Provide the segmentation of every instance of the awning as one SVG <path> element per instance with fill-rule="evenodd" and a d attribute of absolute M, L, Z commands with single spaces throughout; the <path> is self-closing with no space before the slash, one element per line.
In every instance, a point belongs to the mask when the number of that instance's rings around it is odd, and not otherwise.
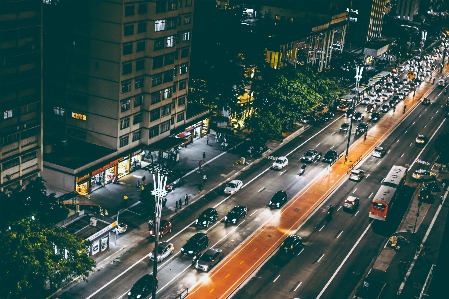
<path fill-rule="evenodd" d="M 183 138 L 191 136 L 191 133 L 189 132 L 183 132 L 177 135 L 178 138 Z"/>
<path fill-rule="evenodd" d="M 166 152 L 184 143 L 186 141 L 185 140 L 181 138 L 170 137 L 166 137 L 152 144 L 148 145 L 145 149 L 155 151 L 159 151 Z"/>

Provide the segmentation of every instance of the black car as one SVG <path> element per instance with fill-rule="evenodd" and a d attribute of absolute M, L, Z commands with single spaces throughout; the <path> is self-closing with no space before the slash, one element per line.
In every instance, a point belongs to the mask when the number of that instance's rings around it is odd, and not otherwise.
<path fill-rule="evenodd" d="M 181 248 L 181 252 L 180 254 L 181 256 L 185 254 L 191 256 L 195 256 L 199 254 L 200 252 L 208 247 L 210 241 L 208 237 L 205 233 L 197 233 L 189 239 L 185 245 Z"/>
<path fill-rule="evenodd" d="M 218 218 L 218 213 L 216 209 L 214 208 L 208 208 L 205 210 L 200 214 L 195 222 L 196 225 L 208 227 L 210 224 L 216 222 Z"/>
<path fill-rule="evenodd" d="M 290 235 L 282 242 L 279 249 L 279 253 L 293 255 L 299 253 L 300 251 L 303 247 L 302 238 L 296 235 Z"/>
<path fill-rule="evenodd" d="M 128 298 L 136 299 L 139 298 L 145 298 L 152 292 L 154 280 L 152 275 L 150 274 L 146 274 L 142 277 L 136 282 L 128 293 Z M 156 278 L 156 288 L 158 288 L 158 282 Z"/>
<path fill-rule="evenodd" d="M 301 159 L 302 162 L 307 162 L 312 163 L 321 159 L 322 155 L 322 154 L 315 150 L 308 150 Z"/>
<path fill-rule="evenodd" d="M 337 152 L 333 150 L 329 150 L 324 156 L 323 160 L 322 161 L 327 163 L 331 163 L 336 162 L 334 161 L 338 158 L 338 154 Z"/>
<path fill-rule="evenodd" d="M 389 101 L 390 105 L 390 106 L 394 106 L 398 104 L 400 101 L 401 100 L 399 96 L 397 95 L 396 95 Z"/>
<path fill-rule="evenodd" d="M 364 117 L 363 113 L 359 112 L 357 112 L 353 115 L 352 119 L 356 121 L 361 121 L 365 118 Z"/>
<path fill-rule="evenodd" d="M 334 115 L 335 117 L 334 113 L 330 112 L 327 112 L 323 114 L 321 118 L 322 121 L 328 121 L 332 119 L 333 119 Z"/>
<path fill-rule="evenodd" d="M 196 261 L 195 268 L 199 270 L 207 272 L 221 261 L 223 257 L 223 253 L 221 249 L 217 248 L 210 248 Z"/>
<path fill-rule="evenodd" d="M 300 121 L 306 124 L 311 124 L 317 121 L 317 118 L 313 116 L 310 115 L 306 116 Z"/>
<path fill-rule="evenodd" d="M 380 112 L 386 113 L 390 110 L 390 106 L 387 104 L 383 104 L 380 110 L 382 111 Z"/>
<path fill-rule="evenodd" d="M 430 99 L 426 97 L 422 100 L 422 104 L 425 105 L 430 105 L 431 103 Z"/>
<path fill-rule="evenodd" d="M 377 112 L 373 112 L 370 117 L 370 120 L 373 122 L 377 122 L 380 118 L 380 114 Z"/>
<path fill-rule="evenodd" d="M 433 196 L 430 189 L 425 188 L 423 188 L 419 191 L 418 196 L 418 200 L 420 201 L 424 201 L 424 202 L 432 200 Z"/>
<path fill-rule="evenodd" d="M 239 222 L 240 220 L 241 219 L 246 217 L 247 213 L 247 207 L 243 206 L 235 206 L 232 210 L 228 212 L 227 216 L 225 216 L 224 221 L 225 219 L 225 224 L 232 223 L 230 224 L 235 224 Z"/>
<path fill-rule="evenodd" d="M 340 132 L 347 132 L 349 129 L 350 125 L 351 124 L 346 122 L 342 124 L 340 128 Z"/>
<path fill-rule="evenodd" d="M 352 117 L 354 113 L 354 109 L 351 108 L 347 110 L 345 114 L 345 117 Z"/>
<path fill-rule="evenodd" d="M 432 182 L 426 183 L 425 186 L 426 189 L 432 192 L 437 192 L 441 191 L 440 187 L 439 187 L 437 182 L 433 181 Z"/>
<path fill-rule="evenodd" d="M 369 124 L 361 122 L 363 123 L 359 123 L 356 130 L 356 133 L 361 134 L 363 134 L 367 132 L 368 130 L 368 125 Z"/>
<path fill-rule="evenodd" d="M 270 201 L 268 205 L 271 209 L 278 208 L 279 208 L 287 202 L 287 195 L 285 191 L 279 190 L 281 191 L 277 191 Z"/>

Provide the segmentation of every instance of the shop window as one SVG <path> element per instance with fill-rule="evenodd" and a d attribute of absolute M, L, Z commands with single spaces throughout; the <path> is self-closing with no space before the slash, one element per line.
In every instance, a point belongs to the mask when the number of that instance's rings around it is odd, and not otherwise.
<path fill-rule="evenodd" d="M 189 7 L 192 6 L 192 0 L 185 0 L 185 7 Z"/>
<path fill-rule="evenodd" d="M 86 121 L 87 119 L 86 115 L 80 113 L 72 112 L 72 118 L 80 120 Z"/>
<path fill-rule="evenodd" d="M 164 65 L 167 65 L 174 64 L 175 60 L 175 54 L 173 53 L 169 53 L 164 56 Z"/>
<path fill-rule="evenodd" d="M 166 1 L 158 1 L 160 2 L 156 2 L 156 13 L 161 13 L 166 12 L 167 8 L 166 9 L 167 3 Z"/>
<path fill-rule="evenodd" d="M 122 75 L 126 75 L 132 73 L 132 62 L 127 62 L 122 64 Z"/>
<path fill-rule="evenodd" d="M 188 70 L 188 64 L 186 63 L 181 65 L 180 66 L 180 75 L 187 74 Z"/>
<path fill-rule="evenodd" d="M 160 126 L 160 133 L 162 133 L 166 132 L 170 130 L 170 120 L 164 122 L 162 122 Z"/>
<path fill-rule="evenodd" d="M 151 94 L 151 105 L 158 103 L 161 101 L 161 93 L 162 92 L 158 91 Z"/>
<path fill-rule="evenodd" d="M 141 139 L 141 131 L 139 130 L 134 132 L 133 131 L 132 140 L 133 142 L 137 141 Z"/>
<path fill-rule="evenodd" d="M 185 104 L 185 96 L 181 96 L 183 97 L 179 97 L 178 100 L 178 106 L 184 106 Z"/>
<path fill-rule="evenodd" d="M 122 84 L 122 93 L 126 93 L 131 91 L 131 82 L 130 80 L 128 81 L 123 81 Z"/>
<path fill-rule="evenodd" d="M 165 25 L 166 21 L 164 20 L 156 20 L 155 23 L 155 32 L 159 32 L 165 30 Z"/>
<path fill-rule="evenodd" d="M 177 5 L 177 3 L 178 5 L 177 0 L 169 0 L 168 3 L 168 10 L 170 11 L 174 11 L 178 9 Z"/>
<path fill-rule="evenodd" d="M 121 112 L 124 112 L 130 110 L 130 99 L 123 99 L 125 100 L 121 100 Z"/>
<path fill-rule="evenodd" d="M 133 125 L 137 124 L 142 122 L 142 115 L 143 114 L 139 113 L 135 115 L 134 114 L 133 121 Z"/>
<path fill-rule="evenodd" d="M 190 31 L 185 31 L 187 32 L 183 32 L 182 35 L 182 41 L 185 42 L 190 40 Z"/>
<path fill-rule="evenodd" d="M 134 108 L 141 106 L 143 103 L 143 95 L 138 95 L 134 97 Z"/>
<path fill-rule="evenodd" d="M 171 87 L 164 89 L 162 92 L 162 100 L 164 100 L 172 97 L 172 87 Z"/>
<path fill-rule="evenodd" d="M 162 84 L 162 78 L 163 78 L 162 74 L 157 74 L 152 77 L 152 87 L 154 87 Z"/>
<path fill-rule="evenodd" d="M 150 139 L 155 137 L 159 135 L 159 125 L 158 125 L 151 127 L 149 130 L 149 137 Z"/>
<path fill-rule="evenodd" d="M 185 80 L 181 81 L 179 83 L 179 90 L 183 90 L 186 89 L 187 83 L 187 81 Z"/>
<path fill-rule="evenodd" d="M 124 117 L 126 118 L 122 118 L 120 121 L 120 129 L 124 129 L 129 127 L 130 125 L 130 117 Z"/>
<path fill-rule="evenodd" d="M 144 69 L 145 67 L 145 59 L 139 59 L 141 60 L 137 60 L 136 63 L 136 71 L 139 71 Z"/>
<path fill-rule="evenodd" d="M 189 56 L 189 48 L 185 48 L 181 50 L 181 58 L 185 58 Z"/>
<path fill-rule="evenodd" d="M 144 41 L 139 41 L 141 42 L 137 42 L 136 52 L 140 52 L 145 51 L 146 47 L 146 42 Z"/>
<path fill-rule="evenodd" d="M 147 30 L 147 23 L 139 23 L 137 29 L 137 33 L 145 33 Z"/>
<path fill-rule="evenodd" d="M 191 15 L 186 15 L 188 16 L 184 16 L 184 25 L 189 24 L 191 23 L 191 19 L 192 19 Z"/>
<path fill-rule="evenodd" d="M 172 82 L 174 77 L 172 68 L 171 70 L 165 71 L 164 74 L 164 79 L 163 77 L 164 83 L 171 82 Z"/>
<path fill-rule="evenodd" d="M 125 6 L 125 16 L 133 16 L 134 14 L 134 5 L 129 5 Z"/>
<path fill-rule="evenodd" d="M 120 147 L 123 147 L 129 144 L 129 135 L 124 136 L 120 137 Z"/>
<path fill-rule="evenodd" d="M 157 108 L 150 111 L 150 122 L 154 121 L 158 119 L 160 119 L 161 109 L 159 108 Z"/>
<path fill-rule="evenodd" d="M 166 20 L 166 28 L 167 30 L 171 29 L 175 29 L 177 26 L 177 18 L 170 18 Z"/>
<path fill-rule="evenodd" d="M 8 119 L 13 117 L 13 111 L 12 109 L 10 110 L 5 110 L 4 113 L 4 119 Z"/>
<path fill-rule="evenodd" d="M 168 48 L 174 47 L 175 45 L 175 36 L 169 36 L 167 37 L 166 38 L 165 47 Z"/>
<path fill-rule="evenodd" d="M 162 117 L 166 116 L 171 114 L 171 104 L 166 104 L 168 105 L 165 105 L 161 107 L 161 111 Z"/>
<path fill-rule="evenodd" d="M 123 47 L 123 55 L 128 55 L 133 53 L 133 44 L 131 43 L 127 44 L 126 43 Z"/>
<path fill-rule="evenodd" d="M 163 38 L 159 38 L 154 41 L 154 48 L 155 52 L 157 50 L 165 49 L 164 48 L 165 39 Z"/>
<path fill-rule="evenodd" d="M 161 55 L 161 56 L 154 57 L 153 60 L 153 69 L 161 68 L 163 66 L 164 56 Z"/>
<path fill-rule="evenodd" d="M 130 25 L 125 25 L 124 28 L 124 36 L 129 36 L 134 34 L 134 25 L 132 24 Z"/>
<path fill-rule="evenodd" d="M 148 10 L 148 7 L 146 3 L 144 4 L 139 4 L 138 10 L 138 14 L 146 14 Z"/>
<path fill-rule="evenodd" d="M 139 89 L 143 87 L 144 85 L 144 78 L 142 77 L 138 77 L 140 78 L 135 78 L 134 81 L 135 81 L 135 85 L 134 87 L 135 89 Z"/>
<path fill-rule="evenodd" d="M 177 122 L 180 122 L 184 120 L 184 112 L 180 112 L 182 113 L 177 114 Z"/>
<path fill-rule="evenodd" d="M 65 108 L 54 106 L 53 111 L 54 109 L 54 114 L 60 116 L 64 116 L 65 114 Z"/>

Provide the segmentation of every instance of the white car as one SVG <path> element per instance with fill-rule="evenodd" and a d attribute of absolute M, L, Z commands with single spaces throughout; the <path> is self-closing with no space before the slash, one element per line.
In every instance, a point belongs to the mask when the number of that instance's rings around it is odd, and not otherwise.
<path fill-rule="evenodd" d="M 162 262 L 164 259 L 173 254 L 174 250 L 174 247 L 172 243 L 166 242 L 162 242 L 158 244 L 157 262 Z M 154 248 L 153 250 L 150 254 L 150 258 L 153 262 L 155 259 L 155 253 Z"/>
<path fill-rule="evenodd" d="M 363 170 L 359 169 L 355 169 L 353 170 L 352 170 L 350 175 L 349 178 L 350 180 L 357 181 L 361 181 L 362 179 L 365 175 Z"/>
<path fill-rule="evenodd" d="M 287 157 L 283 156 L 281 156 L 276 159 L 272 166 L 273 169 L 275 169 L 279 170 L 287 166 L 288 165 L 288 161 Z"/>
<path fill-rule="evenodd" d="M 227 183 L 225 188 L 224 191 L 225 194 L 231 195 L 235 193 L 241 189 L 243 185 L 243 182 L 240 180 L 233 180 Z"/>
<path fill-rule="evenodd" d="M 382 158 L 385 154 L 386 152 L 384 148 L 382 147 L 376 147 L 373 152 L 372 155 L 373 157 Z"/>

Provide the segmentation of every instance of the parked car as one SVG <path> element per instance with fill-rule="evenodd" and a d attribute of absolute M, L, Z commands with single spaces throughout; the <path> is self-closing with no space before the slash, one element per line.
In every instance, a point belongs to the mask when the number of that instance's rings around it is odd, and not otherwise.
<path fill-rule="evenodd" d="M 361 181 L 365 175 L 364 171 L 360 169 L 353 169 L 350 174 L 349 179 L 355 181 Z"/>
<path fill-rule="evenodd" d="M 235 224 L 239 222 L 241 219 L 246 217 L 247 215 L 247 207 L 243 206 L 234 206 L 228 213 L 224 218 L 225 224 L 232 223 L 230 224 Z"/>
<path fill-rule="evenodd" d="M 243 182 L 240 180 L 233 180 L 227 183 L 225 188 L 224 191 L 225 194 L 231 195 L 235 193 L 241 189 L 243 185 Z"/>
<path fill-rule="evenodd" d="M 353 211 L 357 209 L 359 205 L 360 201 L 360 199 L 354 196 L 348 196 L 345 201 L 343 207 L 344 210 Z"/>
<path fill-rule="evenodd" d="M 211 248 L 206 251 L 206 252 L 202 254 L 200 258 L 196 261 L 195 268 L 199 270 L 207 272 L 221 261 L 223 257 L 223 253 L 221 249 L 217 248 Z"/>
<path fill-rule="evenodd" d="M 282 254 L 294 255 L 299 253 L 303 247 L 302 237 L 295 235 L 289 235 L 281 244 L 279 248 L 279 253 Z"/>
<path fill-rule="evenodd" d="M 150 254 L 150 259 L 153 261 L 155 261 L 155 255 L 156 257 L 156 261 L 158 262 L 162 262 L 164 259 L 173 254 L 174 250 L 174 247 L 172 243 L 166 242 L 162 242 L 158 244 L 158 251 L 157 255 L 155 253 L 155 252 L 154 248 L 153 250 Z"/>
<path fill-rule="evenodd" d="M 280 170 L 288 165 L 288 158 L 284 156 L 281 156 L 276 159 L 272 166 L 272 169 Z"/>
<path fill-rule="evenodd" d="M 315 150 L 311 149 L 312 150 L 308 150 L 301 159 L 302 162 L 306 162 L 311 163 L 318 161 L 321 159 L 322 154 Z"/>
<path fill-rule="evenodd" d="M 133 299 L 145 298 L 151 293 L 153 289 L 153 285 L 155 280 L 151 274 L 146 274 L 142 277 L 136 282 L 128 293 L 128 298 Z M 158 282 L 156 278 L 156 288 L 158 288 Z"/>
<path fill-rule="evenodd" d="M 191 237 L 181 249 L 181 253 L 180 254 L 181 256 L 185 254 L 191 256 L 198 255 L 200 252 L 208 247 L 210 240 L 206 234 L 204 233 L 196 233 L 195 235 Z"/>
<path fill-rule="evenodd" d="M 324 156 L 324 157 L 322 161 L 328 163 L 332 164 L 333 163 L 337 160 L 338 156 L 338 154 L 337 152 L 333 150 L 329 150 Z"/>
<path fill-rule="evenodd" d="M 381 158 L 386 154 L 386 150 L 382 147 L 376 147 L 373 152 L 372 155 L 374 157 Z"/>
<path fill-rule="evenodd" d="M 218 219 L 218 213 L 216 209 L 214 208 L 208 208 L 202 212 L 198 217 L 195 222 L 195 225 L 207 227 L 209 227 L 210 224 L 216 222 Z"/>
<path fill-rule="evenodd" d="M 159 238 L 162 239 L 162 237 L 172 231 L 172 224 L 170 221 L 166 220 L 161 220 L 160 223 L 159 234 Z M 149 233 L 150 237 L 154 237 L 155 235 L 154 223 L 151 219 L 148 224 L 149 224 Z"/>
<path fill-rule="evenodd" d="M 281 190 L 276 192 L 270 201 L 268 205 L 270 208 L 271 209 L 279 208 L 284 205 L 287 201 L 287 195 L 285 191 L 284 191 Z"/>

